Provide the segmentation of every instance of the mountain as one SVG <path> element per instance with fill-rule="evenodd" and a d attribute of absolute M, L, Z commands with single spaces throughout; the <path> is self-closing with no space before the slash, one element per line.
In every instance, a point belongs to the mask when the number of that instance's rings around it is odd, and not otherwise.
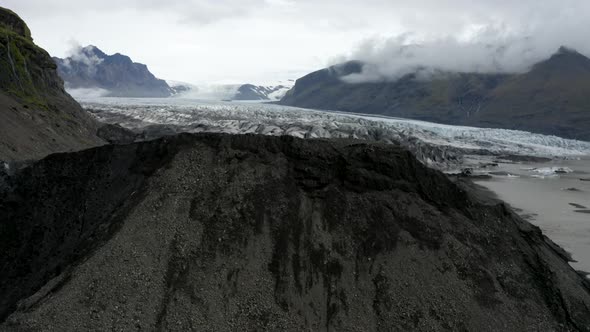
<path fill-rule="evenodd" d="M 229 101 L 279 101 L 293 85 L 292 81 L 280 82 L 275 85 L 233 84 L 221 84 L 199 85 L 194 85 L 186 83 L 171 81 L 168 82 L 174 92 L 173 96 L 183 98 L 191 98 L 204 100 Z"/>
<path fill-rule="evenodd" d="M 189 83 L 167 80 L 166 82 L 169 86 L 171 90 L 171 96 L 181 96 L 186 94 L 196 89 L 196 86 Z"/>
<path fill-rule="evenodd" d="M 391 145 L 362 143 L 354 140 L 312 140 L 254 135 L 186 134 L 147 142 L 101 147 L 76 153 L 53 155 L 8 178 L 0 191 L 0 331 L 71 330 L 249 330 L 288 331 L 494 330 L 527 331 L 537 330 L 590 331 L 590 284 L 569 266 L 563 251 L 502 203 L 475 194 L 473 187 L 451 181 L 442 173 L 426 168 L 405 150 Z"/>
<path fill-rule="evenodd" d="M 260 101 L 269 100 L 278 101 L 290 90 L 289 86 L 282 85 L 270 86 L 258 86 L 251 84 L 244 84 L 238 88 L 238 90 L 234 96 L 233 96 L 232 100 L 262 100 Z"/>
<path fill-rule="evenodd" d="M 58 66 L 59 75 L 65 80 L 67 90 L 88 89 L 99 89 L 104 92 L 103 96 L 118 97 L 168 97 L 172 95 L 173 91 L 165 81 L 157 78 L 149 71 L 146 65 L 134 62 L 127 56 L 117 53 L 113 55 L 107 55 L 95 46 L 90 45 L 80 49 L 77 53 L 65 59 L 53 58 Z"/>
<path fill-rule="evenodd" d="M 496 118 L 507 118 L 514 122 L 513 126 L 525 129 L 534 129 L 534 131 L 590 141 L 590 59 L 574 51 L 563 48 L 549 59 L 536 65 L 527 73 L 512 77 L 490 93 L 489 107 L 483 108 L 477 117 L 478 121 L 496 126 Z"/>
<path fill-rule="evenodd" d="M 235 95 L 240 86 L 239 84 L 194 84 L 172 81 L 168 81 L 169 84 L 175 92 L 172 97 L 181 98 L 216 101 L 231 100 Z"/>
<path fill-rule="evenodd" d="M 344 76 L 361 72 L 364 64 L 357 61 L 352 61 L 315 72 L 297 80 L 295 85 L 280 102 L 284 105 L 401 117 L 449 124 L 522 130 L 590 141 L 590 59 L 573 50 L 562 48 L 549 59 L 535 65 L 527 73 L 517 74 L 439 73 L 427 80 L 412 74 L 393 82 L 347 83 L 342 80 Z"/>
<path fill-rule="evenodd" d="M 95 134 L 98 127 L 97 123 L 65 92 L 63 82 L 58 76 L 55 64 L 47 52 L 36 45 L 26 24 L 17 14 L 0 6 L 0 160 L 11 161 L 41 158 L 51 153 L 82 149 L 104 143 Z"/>

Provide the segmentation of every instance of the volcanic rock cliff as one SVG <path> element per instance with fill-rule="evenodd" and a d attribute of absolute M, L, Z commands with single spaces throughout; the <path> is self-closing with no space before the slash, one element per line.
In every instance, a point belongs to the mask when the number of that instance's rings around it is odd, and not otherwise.
<path fill-rule="evenodd" d="M 309 140 L 251 135 L 189 134 L 121 146 L 105 146 L 75 153 L 53 155 L 0 182 L 0 315 L 2 331 L 82 330 L 268 330 L 381 331 L 404 330 L 539 331 L 590 331 L 590 289 L 588 283 L 569 266 L 564 255 L 537 228 L 524 221 L 503 204 L 479 199 L 438 172 L 425 167 L 408 152 L 394 146 L 346 140 Z"/>
<path fill-rule="evenodd" d="M 53 152 L 77 150 L 103 143 L 95 134 L 98 124 L 64 91 L 63 82 L 57 74 L 55 64 L 45 51 L 34 44 L 31 34 L 25 22 L 10 10 L 0 7 L 0 160 L 18 160 L 39 158 Z"/>

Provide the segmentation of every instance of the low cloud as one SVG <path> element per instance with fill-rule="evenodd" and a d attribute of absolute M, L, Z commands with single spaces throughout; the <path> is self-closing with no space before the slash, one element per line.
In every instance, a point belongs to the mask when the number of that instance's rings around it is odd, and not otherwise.
<path fill-rule="evenodd" d="M 71 89 L 66 86 L 66 90 L 74 99 L 79 100 L 86 100 L 96 98 L 104 97 L 109 95 L 110 91 L 104 89 L 98 88 L 83 88 Z"/>
<path fill-rule="evenodd" d="M 563 45 L 590 56 L 587 33 L 590 29 L 590 0 L 578 0 L 354 0 L 101 0 L 76 1 L 72 0 L 4 0 L 3 5 L 16 11 L 29 23 L 36 41 L 54 55 L 63 57 L 67 47 L 63 41 L 73 37 L 85 44 L 91 43 L 110 51 L 123 53 L 142 63 L 147 63 L 157 76 L 197 82 L 250 82 L 254 79 L 270 80 L 266 73 L 282 72 L 282 78 L 290 77 L 292 69 L 307 73 L 330 64 L 329 59 L 335 56 L 344 56 L 344 60 L 359 59 L 369 63 L 362 76 L 350 77 L 351 80 L 391 80 L 417 68 L 425 76 L 438 70 L 498 72 L 527 70 L 534 62 L 547 58 Z"/>
<path fill-rule="evenodd" d="M 152 13 L 159 13 L 164 16 L 171 14 L 181 23 L 209 24 L 228 19 L 243 16 L 269 6 L 284 5 L 286 0 L 169 0 L 105 0 L 99 1 L 49 0 L 39 4 L 37 0 L 6 0 L 5 6 L 12 8 L 26 8 L 37 15 L 76 15 L 95 14 L 100 15 L 115 12 L 126 12 L 130 15 Z"/>
<path fill-rule="evenodd" d="M 370 81 L 379 81 L 396 80 L 408 74 L 415 73 L 421 78 L 427 79 L 437 72 L 499 73 L 514 73 L 527 71 L 534 64 L 548 57 L 559 49 L 559 45 L 546 50 L 540 50 L 531 38 L 517 38 L 499 39 L 493 42 L 477 41 L 462 42 L 453 37 L 437 39 L 423 42 L 413 42 L 411 36 L 403 35 L 398 37 L 385 40 L 369 40 L 364 42 L 351 58 L 365 62 L 362 73 L 350 75 L 344 78 L 348 82 L 354 83 Z"/>
<path fill-rule="evenodd" d="M 466 3 L 464 8 L 456 7 L 455 18 L 448 11 L 453 9 L 452 2 L 446 7 L 440 9 L 440 17 L 436 16 L 436 10 L 428 11 L 418 19 L 410 20 L 406 23 L 409 32 L 387 38 L 379 37 L 364 40 L 352 53 L 345 57 L 348 60 L 360 60 L 366 63 L 361 74 L 348 75 L 344 80 L 352 83 L 372 81 L 396 80 L 410 73 L 418 73 L 418 78 L 429 78 L 434 73 L 443 72 L 496 73 L 516 73 L 528 71 L 535 63 L 547 59 L 562 46 L 575 50 L 585 55 L 590 55 L 590 48 L 586 31 L 590 31 L 590 2 L 573 0 L 569 1 L 534 1 L 524 0 L 516 4 L 507 3 L 503 5 L 495 2 L 487 4 L 475 1 L 472 5 Z M 461 1 L 454 1 L 458 6 Z"/>
<path fill-rule="evenodd" d="M 63 65 L 68 69 L 72 69 L 72 62 L 85 65 L 81 68 L 76 68 L 79 70 L 85 70 L 87 74 L 91 77 L 95 75 L 98 67 L 104 60 L 97 55 L 94 51 L 94 47 L 92 46 L 83 47 L 78 43 L 72 40 L 71 47 L 67 53 L 67 58 L 64 59 Z"/>

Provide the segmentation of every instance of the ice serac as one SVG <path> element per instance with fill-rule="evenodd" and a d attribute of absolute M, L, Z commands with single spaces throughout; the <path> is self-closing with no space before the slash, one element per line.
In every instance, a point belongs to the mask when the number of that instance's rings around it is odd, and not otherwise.
<path fill-rule="evenodd" d="M 25 22 L 15 13 L 0 6 L 0 160 L 6 161 L 41 158 L 50 153 L 77 150 L 103 143 L 95 134 L 98 125 L 64 90 L 63 82 L 57 74 L 55 64 L 47 52 L 34 44 L 30 31 Z"/>
<path fill-rule="evenodd" d="M 280 102 L 285 105 L 359 113 L 376 114 L 422 120 L 446 124 L 494 128 L 514 129 L 590 141 L 590 59 L 574 50 L 563 47 L 550 58 L 535 65 L 528 72 L 519 74 L 494 74 L 438 72 L 426 79 L 416 74 L 410 74 L 394 81 L 350 83 L 345 78 L 361 72 L 366 64 L 356 61 L 349 62 L 318 71 L 298 79 L 295 85 Z"/>
<path fill-rule="evenodd" d="M 390 145 L 344 140 L 307 140 L 256 135 L 186 134 L 142 143 L 101 147 L 76 153 L 53 155 L 10 177 L 0 194 L 0 296 L 1 331 L 43 330 L 255 330 L 282 331 L 323 330 L 352 331 L 433 330 L 590 331 L 590 291 L 588 283 L 570 267 L 564 255 L 537 228 L 524 221 L 503 204 L 472 195 L 472 190 L 452 182 L 443 174 L 423 166 L 406 150 Z"/>
<path fill-rule="evenodd" d="M 168 97 L 178 92 L 170 88 L 166 81 L 156 78 L 149 70 L 145 64 L 133 62 L 130 57 L 119 53 L 108 55 L 95 46 L 89 45 L 78 50 L 71 56 L 65 59 L 53 58 L 58 66 L 59 75 L 65 80 L 67 89 L 73 92 L 97 89 L 104 92 L 103 96 L 118 97 Z"/>

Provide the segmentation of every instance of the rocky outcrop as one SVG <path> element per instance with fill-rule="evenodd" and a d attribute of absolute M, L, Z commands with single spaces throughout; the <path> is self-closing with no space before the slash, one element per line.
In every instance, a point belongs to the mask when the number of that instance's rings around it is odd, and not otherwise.
<path fill-rule="evenodd" d="M 12 11 L 0 7 L 0 160 L 16 160 L 40 158 L 52 152 L 71 151 L 101 144 L 103 142 L 95 135 L 97 123 L 65 92 L 62 81 L 57 74 L 55 64 L 44 50 L 34 44 L 29 30 L 25 23 Z"/>
<path fill-rule="evenodd" d="M 342 331 L 441 330 L 590 331 L 590 289 L 588 283 L 571 268 L 562 252 L 533 226 L 524 221 L 502 203 L 483 200 L 444 175 L 421 165 L 408 151 L 390 145 L 363 143 L 352 140 L 303 140 L 290 137 L 271 137 L 254 135 L 186 134 L 152 141 L 50 156 L 8 178 L 0 196 L 0 299 L 1 330 L 219 330 L 333 330 Z"/>
<path fill-rule="evenodd" d="M 28 27 L 24 21 L 15 13 L 9 9 L 3 8 L 0 12 L 0 26 L 4 29 L 11 31 L 24 38 L 32 41 L 31 33 Z"/>
<path fill-rule="evenodd" d="M 573 50 L 562 48 L 549 59 L 533 66 L 529 72 L 519 74 L 438 73 L 427 79 L 412 73 L 394 81 L 355 83 L 347 83 L 343 78 L 363 71 L 364 63 L 353 61 L 318 71 L 297 80 L 296 84 L 285 96 L 280 103 L 285 105 L 360 113 L 376 114 L 450 124 L 494 128 L 514 129 L 590 141 L 590 113 L 587 106 L 590 93 L 590 59 Z"/>
<path fill-rule="evenodd" d="M 95 46 L 90 45 L 76 51 L 76 53 L 66 59 L 54 58 L 58 66 L 59 75 L 65 80 L 67 89 L 74 91 L 78 89 L 99 89 L 104 92 L 104 96 L 117 97 L 168 97 L 176 92 L 163 80 L 156 78 L 149 70 L 145 64 L 133 62 L 128 56 L 117 53 L 113 55 L 107 55 Z"/>
<path fill-rule="evenodd" d="M 104 140 L 112 144 L 129 144 L 135 142 L 138 137 L 138 134 L 117 124 L 104 124 L 97 130 L 97 135 Z"/>

